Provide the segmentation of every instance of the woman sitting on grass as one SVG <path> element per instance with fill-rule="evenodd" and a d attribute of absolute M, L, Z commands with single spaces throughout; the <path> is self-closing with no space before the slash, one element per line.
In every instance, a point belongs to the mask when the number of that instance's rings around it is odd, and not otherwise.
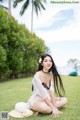
<path fill-rule="evenodd" d="M 60 115 L 62 112 L 58 109 L 64 106 L 66 103 L 67 105 L 67 98 L 63 97 L 62 93 L 65 93 L 61 78 L 57 70 L 54 62 L 52 58 L 49 54 L 44 54 L 46 55 L 42 55 L 39 61 L 39 67 L 37 72 L 36 72 L 32 81 L 32 95 L 29 99 L 27 103 L 28 106 L 27 107 L 25 103 L 24 105 L 24 103 L 16 104 L 15 109 L 18 111 L 23 113 L 22 115 L 26 117 L 27 117 L 27 112 L 26 107 L 34 111 L 36 111 L 37 115 L 39 113 L 46 114 L 53 113 L 51 114 L 55 116 L 55 117 Z M 59 97 L 57 97 L 56 98 L 55 93 L 59 95 Z M 23 111 L 24 106 L 25 106 L 25 110 Z"/>
<path fill-rule="evenodd" d="M 39 67 L 37 72 L 36 72 L 32 81 L 32 91 L 33 89 L 32 95 L 29 100 L 30 107 L 31 109 L 40 113 L 46 114 L 48 113 L 52 113 L 52 115 L 57 116 L 62 113 L 59 109 L 60 108 L 64 106 L 67 102 L 67 98 L 63 97 L 62 96 L 61 91 L 63 91 L 63 94 L 65 92 L 64 89 L 61 78 L 57 70 L 53 60 L 51 56 L 48 54 L 44 54 L 46 55 L 41 56 L 39 63 Z M 59 93 L 57 94 L 61 97 L 56 97 L 54 93 L 54 89 L 56 93 Z"/>

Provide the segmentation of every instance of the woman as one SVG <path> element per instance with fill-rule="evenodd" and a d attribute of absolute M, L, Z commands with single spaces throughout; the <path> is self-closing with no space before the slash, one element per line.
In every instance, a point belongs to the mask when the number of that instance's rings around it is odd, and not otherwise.
<path fill-rule="evenodd" d="M 33 110 L 44 114 L 44 113 L 48 114 L 46 113 L 52 113 L 52 115 L 57 116 L 62 113 L 59 109 L 59 108 L 64 106 L 67 102 L 67 98 L 63 97 L 62 98 L 61 90 L 64 93 L 65 92 L 64 89 L 61 78 L 57 70 L 53 60 L 51 56 L 48 54 L 46 54 L 42 56 L 41 57 L 39 61 L 39 67 L 37 72 L 36 72 L 32 81 L 32 91 L 33 89 L 32 95 L 28 101 L 30 106 L 30 110 L 31 109 Z M 55 91 L 60 97 L 56 97 L 54 93 L 54 89 Z"/>
<path fill-rule="evenodd" d="M 59 109 L 60 108 L 64 106 L 67 102 L 67 98 L 63 97 L 62 96 L 61 92 L 65 93 L 61 78 L 57 70 L 53 60 L 51 56 L 48 54 L 46 54 L 42 56 L 41 57 L 39 61 L 39 67 L 37 72 L 36 72 L 32 81 L 32 95 L 29 99 L 27 103 L 27 104 L 23 102 L 17 103 L 15 106 L 15 110 L 16 110 L 21 113 L 23 114 L 20 114 L 24 117 L 27 117 L 28 113 L 27 115 L 28 112 L 31 113 L 28 115 L 32 115 L 32 112 L 30 112 L 27 110 L 31 109 L 35 111 L 36 111 L 37 115 L 38 113 L 42 113 L 44 114 L 53 113 L 51 114 L 55 116 L 55 117 L 62 113 Z M 61 97 L 56 97 L 55 94 L 56 93 Z M 13 113 L 13 111 L 12 111 L 10 115 L 14 114 Z"/>

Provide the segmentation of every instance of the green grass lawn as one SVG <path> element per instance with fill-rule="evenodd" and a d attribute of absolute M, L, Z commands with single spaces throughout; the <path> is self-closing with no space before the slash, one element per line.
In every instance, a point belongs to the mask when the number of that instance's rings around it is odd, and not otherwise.
<path fill-rule="evenodd" d="M 80 120 L 80 76 L 76 77 L 64 76 L 62 76 L 64 85 L 65 86 L 66 96 L 68 99 L 68 104 L 62 109 L 60 110 L 64 113 L 58 117 L 56 118 L 50 116 L 52 115 L 41 115 L 37 116 L 33 115 L 27 118 L 20 119 L 9 117 L 9 120 L 54 120 L 52 119 L 57 120 Z M 26 102 L 31 95 L 31 82 L 32 78 L 30 77 L 31 78 L 17 79 L 4 82 L 1 82 L 0 85 L 0 112 L 3 111 L 9 111 L 13 110 L 16 103 L 19 102 L 23 101 Z"/>

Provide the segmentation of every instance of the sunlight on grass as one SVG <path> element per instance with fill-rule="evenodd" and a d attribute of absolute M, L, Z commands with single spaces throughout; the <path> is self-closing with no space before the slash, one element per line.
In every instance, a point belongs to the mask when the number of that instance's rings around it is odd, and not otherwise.
<path fill-rule="evenodd" d="M 80 120 L 80 94 L 79 96 L 80 92 L 80 76 L 74 77 L 66 76 L 62 76 L 63 82 L 65 87 L 66 93 L 66 97 L 68 98 L 68 102 L 67 106 L 66 106 L 60 110 L 64 113 L 62 115 L 56 118 L 52 117 L 50 116 L 52 115 L 41 115 L 37 116 L 33 115 L 27 118 L 20 119 L 21 120 L 54 120 L 52 119 L 59 120 Z M 14 107 L 17 102 L 21 102 L 22 101 L 27 102 L 28 99 L 31 95 L 31 91 L 32 93 L 31 88 L 32 86 L 31 85 L 32 77 L 28 77 L 30 78 L 18 79 L 12 80 L 4 82 L 1 82 L 0 85 L 0 111 L 10 111 L 15 108 Z M 8 120 L 19 120 L 19 119 L 10 117 L 10 119 Z"/>

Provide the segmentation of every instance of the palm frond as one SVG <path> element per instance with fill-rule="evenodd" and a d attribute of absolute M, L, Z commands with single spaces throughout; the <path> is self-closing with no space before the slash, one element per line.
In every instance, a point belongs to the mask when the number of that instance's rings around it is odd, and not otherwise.
<path fill-rule="evenodd" d="M 3 9 L 8 10 L 8 8 L 0 4 L 0 8 L 5 8 Z"/>
<path fill-rule="evenodd" d="M 23 15 L 25 11 L 29 5 L 29 0 L 26 0 L 26 1 L 23 5 L 20 12 L 20 15 Z"/>
<path fill-rule="evenodd" d="M 40 11 L 41 13 L 41 7 L 44 11 L 45 9 L 45 8 L 42 3 L 41 0 L 36 0 L 33 2 L 34 6 L 37 16 L 38 16 L 38 12 Z"/>
<path fill-rule="evenodd" d="M 23 0 L 15 0 L 13 3 L 13 7 L 15 8 L 18 4 L 20 2 L 25 1 Z"/>
<path fill-rule="evenodd" d="M 39 5 L 37 1 L 34 1 L 33 4 L 35 11 L 38 17 L 38 7 L 40 12 L 40 8 Z"/>
<path fill-rule="evenodd" d="M 46 10 L 42 3 L 40 3 L 41 8 L 44 10 Z"/>

